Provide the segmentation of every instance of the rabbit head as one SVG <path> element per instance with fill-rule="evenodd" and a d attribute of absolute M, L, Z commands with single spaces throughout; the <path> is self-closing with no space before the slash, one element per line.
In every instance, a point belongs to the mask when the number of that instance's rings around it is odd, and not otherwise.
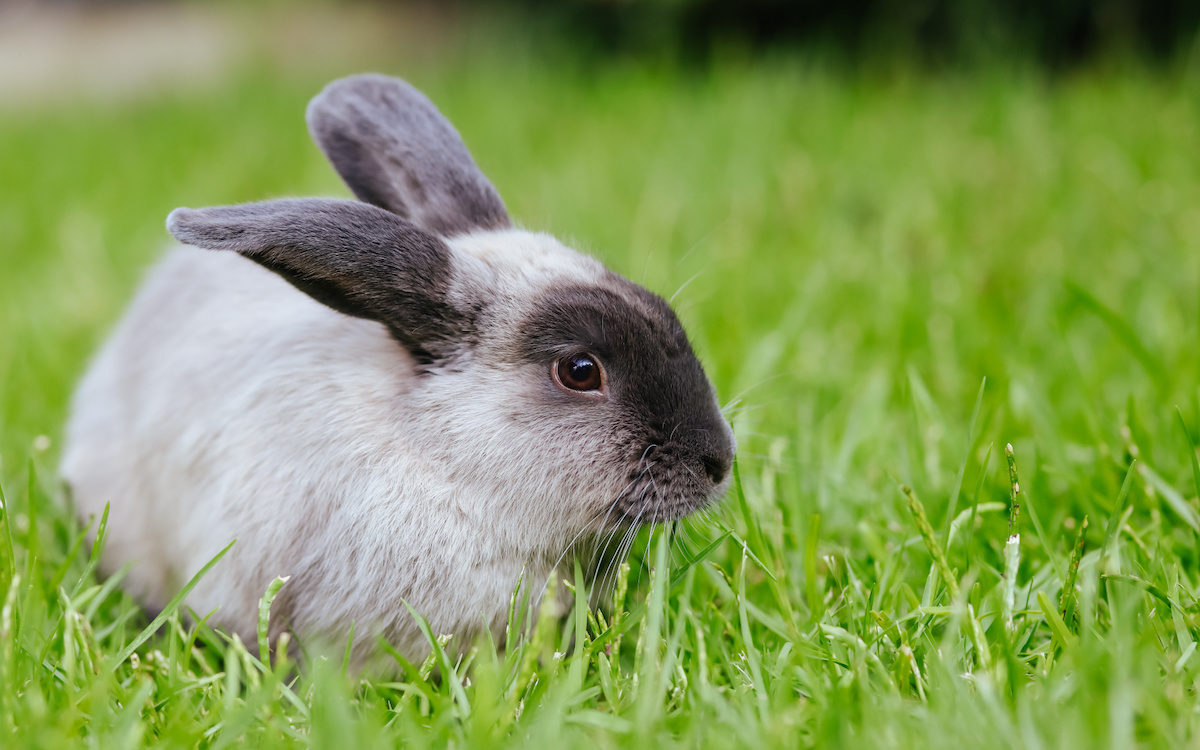
<path fill-rule="evenodd" d="M 404 393 L 396 395 L 396 418 L 424 462 L 445 472 L 446 480 L 477 488 L 478 510 L 493 518 L 497 545 L 555 557 L 582 534 L 622 524 L 673 521 L 714 501 L 726 490 L 736 442 L 681 324 L 665 300 L 546 235 L 515 229 L 496 190 L 478 169 L 456 131 L 423 94 L 401 80 L 366 74 L 334 82 L 311 102 L 307 115 L 311 135 L 359 200 L 291 199 L 204 209 L 176 209 L 167 220 L 170 232 L 185 244 L 238 253 L 273 271 L 312 298 L 344 314 L 380 322 L 409 357 L 412 371 Z"/>

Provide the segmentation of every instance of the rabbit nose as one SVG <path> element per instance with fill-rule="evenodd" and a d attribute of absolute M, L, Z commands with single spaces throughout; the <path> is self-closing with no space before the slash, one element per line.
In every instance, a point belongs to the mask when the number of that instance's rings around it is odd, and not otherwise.
<path fill-rule="evenodd" d="M 731 462 L 727 456 L 705 455 L 700 459 L 708 476 L 714 484 L 720 484 L 728 473 Z"/>

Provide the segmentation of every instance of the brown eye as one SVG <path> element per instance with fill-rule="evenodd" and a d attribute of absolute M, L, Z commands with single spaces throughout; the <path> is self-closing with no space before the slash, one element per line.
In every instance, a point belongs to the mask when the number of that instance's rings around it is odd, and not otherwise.
<path fill-rule="evenodd" d="M 563 357 L 557 360 L 553 371 L 557 382 L 564 387 L 576 391 L 584 392 L 600 390 L 602 384 L 601 369 L 599 363 L 592 357 L 584 352 Z"/>

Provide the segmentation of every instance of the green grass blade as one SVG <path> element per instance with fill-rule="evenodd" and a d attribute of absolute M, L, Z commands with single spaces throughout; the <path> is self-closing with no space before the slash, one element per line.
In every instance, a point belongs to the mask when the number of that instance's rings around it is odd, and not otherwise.
<path fill-rule="evenodd" d="M 471 710 L 471 705 L 464 688 L 461 677 L 445 651 L 441 639 L 435 636 L 427 619 L 406 601 L 402 603 L 415 620 L 431 648 L 430 658 L 441 665 L 442 673 L 442 679 L 447 683 L 456 703 L 464 718 L 470 716 Z"/>
<path fill-rule="evenodd" d="M 1037 509 L 1027 493 L 1022 492 L 1019 484 L 1015 456 L 1012 445 L 1008 444 L 1006 448 L 1006 455 L 1011 483 L 1011 497 L 1014 510 L 1012 519 L 1010 523 L 1010 533 L 1015 533 L 1019 513 L 1022 508 L 1026 511 L 1032 522 L 1039 541 L 1043 547 L 1051 565 L 1060 580 L 1064 577 L 1064 572 L 1060 565 L 1055 549 L 1042 524 Z M 1024 493 L 1026 499 L 1022 505 L 1019 498 Z"/>
<path fill-rule="evenodd" d="M 762 674 L 762 656 L 753 639 L 746 602 L 745 575 L 747 564 L 747 557 L 744 552 L 738 579 L 738 612 L 742 642 L 746 655 L 760 720 L 766 721 L 769 713 L 768 696 Z"/>
<path fill-rule="evenodd" d="M 982 463 L 979 477 L 972 501 L 972 511 L 968 527 L 968 533 L 965 544 L 965 551 L 968 567 L 974 565 L 975 561 L 974 547 L 975 527 L 980 502 L 979 498 L 986 480 L 994 445 L 990 443 Z"/>
<path fill-rule="evenodd" d="M 265 665 L 270 665 L 270 646 L 269 642 L 270 614 L 271 605 L 285 583 L 289 580 L 290 576 L 275 577 L 268 586 L 263 596 L 260 600 L 258 617 L 257 638 L 261 663 Z"/>
<path fill-rule="evenodd" d="M 957 600 L 959 591 L 958 581 L 954 575 L 945 556 L 943 548 L 937 541 L 932 527 L 929 523 L 923 506 L 911 488 L 903 484 L 900 488 L 902 495 L 906 498 L 909 510 L 912 515 L 936 569 L 945 583 L 951 601 Z"/>
<path fill-rule="evenodd" d="M 1127 501 L 1138 461 L 1134 460 L 1130 464 L 1118 495 L 1113 511 L 1110 515 L 1105 534 L 1102 554 L 1107 557 L 1119 530 L 1121 519 L 1124 514 Z"/>
<path fill-rule="evenodd" d="M 69 570 L 77 558 L 81 550 L 87 534 L 90 530 L 91 520 L 84 529 L 79 532 L 75 542 L 60 565 L 51 579 L 47 589 L 53 591 L 57 591 Z"/>
<path fill-rule="evenodd" d="M 1059 610 L 1067 627 L 1071 628 L 1074 624 L 1077 598 L 1076 589 L 1076 584 L 1079 567 L 1084 554 L 1086 541 L 1086 531 L 1088 527 L 1088 518 L 1085 514 L 1081 522 L 1068 564 L 1068 571 L 1067 578 L 1063 585 L 1062 593 L 1060 599 Z"/>
<path fill-rule="evenodd" d="M 943 546 L 948 554 L 951 542 L 951 530 L 967 466 L 969 462 L 974 443 L 976 426 L 987 381 L 984 376 L 979 388 L 968 427 L 963 459 L 960 463 L 947 509 L 943 539 Z"/>
<path fill-rule="evenodd" d="M 1103 322 L 1120 342 L 1127 348 L 1142 365 L 1160 390 L 1166 390 L 1168 380 L 1165 369 L 1158 358 L 1149 351 L 1135 331 L 1124 319 L 1077 284 L 1067 281 L 1065 286 L 1076 302 Z"/>
<path fill-rule="evenodd" d="M 1197 454 L 1196 445 L 1187 427 L 1187 425 L 1180 408 L 1176 406 L 1176 412 L 1181 430 L 1185 438 L 1189 462 L 1192 470 L 1194 485 L 1198 498 L 1200 498 L 1200 458 Z"/>
<path fill-rule="evenodd" d="M 572 609 L 574 624 L 574 649 L 571 657 L 570 674 L 570 683 L 572 692 L 577 693 L 582 690 L 584 677 L 590 666 L 590 651 L 587 647 L 587 624 L 588 598 L 582 565 L 576 556 L 573 562 L 574 584 Z"/>
<path fill-rule="evenodd" d="M 90 621 L 94 618 L 102 605 L 128 574 L 135 563 L 130 562 L 124 565 L 106 579 L 95 596 L 90 601 L 84 614 L 85 618 Z"/>
<path fill-rule="evenodd" d="M 694 554 L 685 554 L 674 568 L 676 572 L 676 578 L 685 573 L 692 567 L 708 558 L 726 539 L 730 538 L 732 531 L 727 529 Z"/>
<path fill-rule="evenodd" d="M 25 577 L 30 595 L 34 592 L 44 593 L 42 577 L 37 574 L 37 568 L 41 560 L 41 544 L 39 528 L 39 519 L 41 515 L 38 505 L 38 489 L 36 464 L 31 456 L 27 463 L 27 507 L 25 516 L 27 525 L 25 537 L 26 559 L 26 568 Z"/>
<path fill-rule="evenodd" d="M 1178 608 L 1177 604 L 1173 602 L 1166 592 L 1156 585 L 1136 576 L 1116 573 L 1105 573 L 1100 577 L 1106 581 L 1115 581 L 1130 584 L 1145 591 L 1165 605 L 1170 609 Z"/>
<path fill-rule="evenodd" d="M 12 534 L 11 510 L 3 487 L 4 483 L 2 475 L 0 475 L 0 519 L 3 523 L 5 532 L 5 547 L 4 551 L 5 555 L 4 563 L 8 569 L 8 579 L 16 575 L 16 557 Z"/>
<path fill-rule="evenodd" d="M 129 643 L 115 656 L 110 659 L 107 667 L 108 671 L 114 670 L 121 664 L 126 661 L 133 652 L 155 634 L 199 582 L 224 556 L 236 543 L 236 539 L 232 541 L 199 570 L 189 581 L 167 604 L 145 629 Z"/>
<path fill-rule="evenodd" d="M 1043 591 L 1038 591 L 1036 596 L 1042 613 L 1053 634 L 1057 646 L 1064 649 L 1073 642 L 1073 638 L 1048 596 Z"/>
<path fill-rule="evenodd" d="M 1147 481 L 1167 502 L 1168 507 L 1195 532 L 1200 534 L 1200 512 L 1190 503 L 1168 482 L 1156 472 L 1147 463 L 1143 462 L 1139 464 L 1139 471 Z"/>
<path fill-rule="evenodd" d="M 747 528 L 747 534 L 752 548 L 750 552 L 754 559 L 768 576 L 774 577 L 774 570 L 764 562 L 759 555 L 767 555 L 768 551 L 759 526 L 757 518 L 752 514 L 745 496 L 739 470 L 738 460 L 735 455 L 733 466 L 734 483 L 740 511 Z"/>
<path fill-rule="evenodd" d="M 804 563 L 805 581 L 808 604 L 812 620 L 819 621 L 823 613 L 823 599 L 817 585 L 817 549 L 820 527 L 820 514 L 813 514 L 809 519 L 808 532 L 804 555 Z"/>

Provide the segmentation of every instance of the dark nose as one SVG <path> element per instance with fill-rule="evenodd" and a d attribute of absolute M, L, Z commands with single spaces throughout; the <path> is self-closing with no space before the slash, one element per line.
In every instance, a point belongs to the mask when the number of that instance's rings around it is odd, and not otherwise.
<path fill-rule="evenodd" d="M 662 432 L 659 445 L 673 445 L 672 451 L 691 466 L 690 470 L 697 479 L 696 469 L 701 469 L 714 486 L 721 484 L 729 476 L 736 451 L 736 440 L 730 426 L 713 405 L 712 412 L 689 415 L 690 419 L 681 420 Z"/>
<path fill-rule="evenodd" d="M 705 455 L 701 457 L 701 461 L 708 476 L 714 484 L 720 484 L 724 479 L 730 469 L 731 461 L 730 457 L 725 455 Z"/>
<path fill-rule="evenodd" d="M 723 418 L 718 417 L 713 421 L 717 424 L 705 431 L 707 445 L 702 446 L 699 452 L 701 462 L 706 473 L 714 485 L 719 485 L 729 474 L 736 451 L 736 441 L 730 428 Z"/>

